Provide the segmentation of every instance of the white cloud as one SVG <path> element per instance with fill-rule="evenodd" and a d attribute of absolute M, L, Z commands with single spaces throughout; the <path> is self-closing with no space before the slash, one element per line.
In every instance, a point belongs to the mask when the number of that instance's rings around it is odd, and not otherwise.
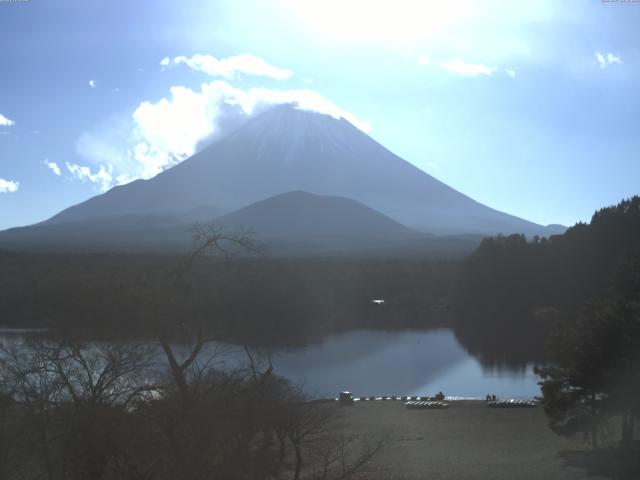
<path fill-rule="evenodd" d="M 308 89 L 288 90 L 277 90 L 262 88 L 252 88 L 246 91 L 235 87 L 224 81 L 219 80 L 206 84 L 202 84 L 199 92 L 182 86 L 171 87 L 171 97 L 162 99 L 156 103 L 142 102 L 134 112 L 135 136 L 139 140 L 128 153 L 137 163 L 138 169 L 137 176 L 141 178 L 149 178 L 172 166 L 181 162 L 195 153 L 199 144 L 205 139 L 211 139 L 222 134 L 225 128 L 231 124 L 235 125 L 270 106 L 293 103 L 300 109 L 322 113 L 338 118 L 344 118 L 363 131 L 370 131 L 370 126 L 352 114 L 343 110 L 316 92 Z"/>
<path fill-rule="evenodd" d="M 245 95 L 244 104 L 243 109 L 251 113 L 272 106 L 283 104 L 296 104 L 296 108 L 302 110 L 315 112 L 331 116 L 337 119 L 343 118 L 359 129 L 365 132 L 371 131 L 371 125 L 349 112 L 342 109 L 316 91 L 307 89 L 285 90 L 278 90 L 262 88 L 251 88 Z"/>
<path fill-rule="evenodd" d="M 164 98 L 155 103 L 145 101 L 140 104 L 133 114 L 136 136 L 140 140 L 130 152 L 141 168 L 140 175 L 144 178 L 149 178 L 178 163 L 195 153 L 198 141 L 214 133 L 216 127 L 215 120 L 219 114 L 218 108 L 225 93 L 204 83 L 200 92 L 196 92 L 186 87 L 178 86 L 172 87 L 170 99 Z"/>
<path fill-rule="evenodd" d="M 485 75 L 489 76 L 497 69 L 494 67 L 490 67 L 483 64 L 474 64 L 465 62 L 459 59 L 455 59 L 442 63 L 441 67 L 453 74 L 465 77 L 471 77 L 481 75 Z"/>
<path fill-rule="evenodd" d="M 96 86 L 96 81 L 92 79 L 88 81 L 88 83 L 91 88 L 95 88 Z"/>
<path fill-rule="evenodd" d="M 229 80 L 235 78 L 239 73 L 257 76 L 262 76 L 280 80 L 287 79 L 293 76 L 293 71 L 274 66 L 259 58 L 249 54 L 241 54 L 221 59 L 218 59 L 211 55 L 196 54 L 191 57 L 181 56 L 177 56 L 172 60 L 166 57 L 161 60 L 160 64 L 164 69 L 171 65 L 185 64 L 194 70 L 203 72 L 211 76 L 219 76 Z"/>
<path fill-rule="evenodd" d="M 15 124 L 15 122 L 4 116 L 5 115 L 0 114 L 0 126 L 11 126 Z"/>
<path fill-rule="evenodd" d="M 596 51 L 595 56 L 597 61 L 601 69 L 605 69 L 608 65 L 615 64 L 621 64 L 622 62 L 621 58 L 611 53 L 606 54 L 606 55 Z"/>
<path fill-rule="evenodd" d="M 44 163 L 56 176 L 60 176 L 61 175 L 61 171 L 59 167 L 56 162 L 52 162 L 45 158 Z"/>
<path fill-rule="evenodd" d="M 214 80 L 195 89 L 182 86 L 172 87 L 168 96 L 157 101 L 142 101 L 129 118 L 113 118 L 98 129 L 81 135 L 76 142 L 76 152 L 93 166 L 82 166 L 67 162 L 67 168 L 74 178 L 99 184 L 102 190 L 138 179 L 148 179 L 190 157 L 204 144 L 213 141 L 253 116 L 273 106 L 281 104 L 295 104 L 297 108 L 345 119 L 363 131 L 369 131 L 371 126 L 351 113 L 340 108 L 317 92 L 307 88 L 287 90 L 260 88 L 240 89 L 223 80 Z M 163 59 L 160 64 L 165 67 L 171 61 Z"/>
<path fill-rule="evenodd" d="M 435 61 L 428 57 L 423 55 L 418 58 L 417 63 L 422 66 L 427 66 L 434 65 L 438 66 L 452 74 L 463 77 L 473 77 L 481 75 L 490 76 L 497 70 L 497 67 L 493 67 L 480 63 L 472 63 L 466 62 L 458 58 L 442 62 L 438 61 Z M 504 69 L 505 73 L 514 79 L 516 76 L 516 71 L 513 69 Z"/>
<path fill-rule="evenodd" d="M 111 164 L 104 165 L 100 165 L 98 170 L 96 173 L 92 173 L 89 167 L 66 162 L 66 167 L 73 177 L 83 181 L 88 181 L 99 185 L 101 191 L 106 191 L 111 187 L 113 179 L 113 168 Z"/>
<path fill-rule="evenodd" d="M 11 193 L 16 192 L 19 188 L 20 183 L 16 181 L 4 180 L 6 179 L 0 178 L 0 193 Z"/>
<path fill-rule="evenodd" d="M 621 64 L 622 62 L 620 58 L 621 57 L 616 56 L 611 53 L 608 53 L 607 56 L 607 62 L 610 64 L 616 63 Z"/>

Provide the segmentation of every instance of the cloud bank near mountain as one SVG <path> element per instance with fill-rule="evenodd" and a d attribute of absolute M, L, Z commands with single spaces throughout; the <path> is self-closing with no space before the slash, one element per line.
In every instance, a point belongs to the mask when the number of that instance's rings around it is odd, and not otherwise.
<path fill-rule="evenodd" d="M 168 95 L 156 101 L 146 100 L 139 103 L 129 118 L 119 125 L 106 127 L 84 133 L 76 142 L 76 152 L 93 165 L 99 174 L 93 174 L 88 166 L 80 165 L 71 172 L 74 178 L 93 182 L 103 191 L 115 185 L 128 183 L 136 179 L 148 179 L 184 161 L 203 147 L 220 138 L 254 116 L 271 107 L 282 104 L 295 104 L 298 109 L 316 112 L 347 120 L 365 133 L 371 130 L 371 125 L 337 105 L 317 91 L 308 88 L 294 89 L 279 89 L 263 87 L 239 88 L 229 82 L 244 74 L 281 80 L 294 76 L 292 71 L 274 66 L 253 55 L 243 54 L 221 59 L 208 55 L 165 57 L 159 62 L 163 69 L 184 64 L 194 70 L 225 78 L 201 84 L 199 88 L 176 85 L 170 88 Z"/>

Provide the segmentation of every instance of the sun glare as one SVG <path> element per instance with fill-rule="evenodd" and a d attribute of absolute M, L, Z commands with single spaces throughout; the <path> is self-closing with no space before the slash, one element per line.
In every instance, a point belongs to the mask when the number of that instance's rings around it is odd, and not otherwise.
<path fill-rule="evenodd" d="M 309 0 L 281 0 L 281 4 L 287 8 L 303 24 L 312 32 L 328 41 L 339 42 L 368 42 L 375 41 L 396 44 L 409 41 L 427 39 L 473 15 L 476 7 L 468 0 L 451 2 L 426 0 L 422 1 L 409 0 L 381 1 L 354 0 L 350 1 L 338 0 L 326 0 L 321 2 Z"/>

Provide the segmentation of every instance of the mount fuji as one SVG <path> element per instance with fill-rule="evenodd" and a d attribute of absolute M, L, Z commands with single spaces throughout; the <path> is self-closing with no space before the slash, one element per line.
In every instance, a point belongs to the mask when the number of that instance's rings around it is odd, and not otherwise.
<path fill-rule="evenodd" d="M 272 197 L 289 192 L 305 192 L 327 198 L 338 197 L 352 200 L 378 212 L 398 224 L 398 234 L 418 231 L 439 235 L 483 235 L 519 233 L 546 236 L 563 231 L 561 226 L 543 226 L 485 206 L 448 186 L 394 154 L 344 119 L 299 109 L 292 105 L 280 105 L 254 117 L 230 133 L 179 164 L 148 180 L 136 180 L 64 210 L 48 220 L 35 226 L 0 232 L 0 246 L 10 237 L 12 245 L 19 244 L 21 239 L 28 240 L 36 228 L 43 243 L 49 229 L 56 230 L 58 241 L 63 241 L 65 227 L 75 231 L 82 226 L 118 224 L 118 218 L 132 219 L 139 216 L 166 228 L 196 220 L 212 220 Z M 362 215 L 352 220 L 370 221 L 371 215 Z M 321 211 L 331 217 L 331 204 Z M 282 199 L 274 205 L 287 210 Z M 283 197 L 295 201 L 298 196 Z M 286 238 L 287 232 L 281 231 L 282 238 Z"/>

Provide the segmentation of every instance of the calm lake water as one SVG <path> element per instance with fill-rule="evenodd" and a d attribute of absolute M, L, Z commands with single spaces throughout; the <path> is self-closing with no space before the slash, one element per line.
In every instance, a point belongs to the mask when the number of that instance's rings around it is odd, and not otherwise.
<path fill-rule="evenodd" d="M 481 398 L 490 393 L 502 398 L 531 399 L 541 394 L 531 366 L 520 370 L 506 369 L 489 369 L 484 367 L 459 344 L 451 330 L 409 330 L 389 332 L 366 330 L 359 330 L 330 336 L 321 342 L 301 348 L 278 352 L 271 357 L 275 372 L 304 387 L 305 391 L 313 397 L 335 397 L 340 390 L 349 390 L 356 396 L 408 395 L 431 396 L 441 390 L 447 397 Z M 229 346 L 219 347 L 222 352 L 218 366 L 232 366 L 247 359 L 241 348 Z M 0 337 L 24 333 L 17 331 L 0 331 Z M 164 356 L 159 352 L 159 361 L 164 362 Z M 177 347 L 176 352 L 179 357 L 181 348 Z"/>
<path fill-rule="evenodd" d="M 308 393 L 317 397 L 336 396 L 340 390 L 350 390 L 355 396 L 408 395 L 422 396 L 434 394 L 441 390 L 447 397 L 484 397 L 489 392 L 501 398 L 531 399 L 541 394 L 532 366 L 516 371 L 508 369 L 486 369 L 457 342 L 452 332 L 447 330 L 382 332 L 378 331 L 360 330 L 328 337 L 321 343 L 276 354 L 273 358 L 273 364 L 276 372 L 303 386 Z"/>

